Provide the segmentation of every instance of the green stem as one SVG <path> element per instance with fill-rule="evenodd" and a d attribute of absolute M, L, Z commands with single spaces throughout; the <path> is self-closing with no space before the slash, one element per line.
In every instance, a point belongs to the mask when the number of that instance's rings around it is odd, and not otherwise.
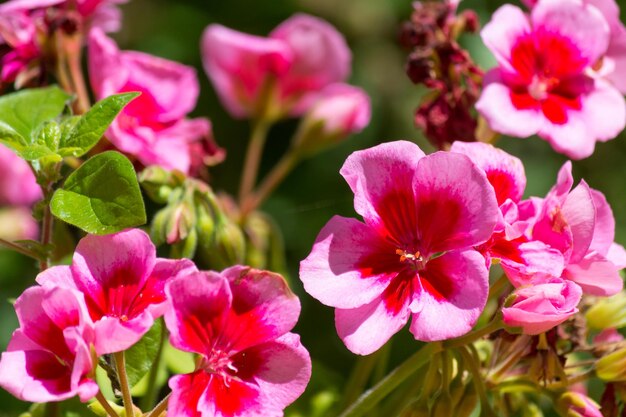
<path fill-rule="evenodd" d="M 120 417 L 118 413 L 114 410 L 104 396 L 101 391 L 99 391 L 96 396 L 97 401 L 101 404 L 103 408 L 107 413 L 109 417 Z"/>
<path fill-rule="evenodd" d="M 149 372 L 148 381 L 148 385 L 146 393 L 142 399 L 142 409 L 148 409 L 152 407 L 156 401 L 157 395 L 158 393 L 156 384 L 158 376 L 161 360 L 163 356 L 164 346 L 167 334 L 165 325 L 162 322 L 161 335 L 159 345 L 155 359 Z"/>
<path fill-rule="evenodd" d="M 342 417 L 360 417 L 370 410 L 399 385 L 412 375 L 429 361 L 434 354 L 443 350 L 443 345 L 439 342 L 433 342 L 425 345 L 423 347 L 395 369 L 371 389 L 366 392 L 350 407 L 339 416 Z"/>
<path fill-rule="evenodd" d="M 134 416 L 133 406 L 133 402 L 127 375 L 125 367 L 125 356 L 123 351 L 113 354 L 116 364 L 123 400 L 126 416 Z"/>
<path fill-rule="evenodd" d="M 60 414 L 60 410 L 59 403 L 57 402 L 50 402 L 45 405 L 45 409 L 44 416 L 47 417 L 58 417 Z"/>
<path fill-rule="evenodd" d="M 362 356 L 358 357 L 352 371 L 345 388 L 343 398 L 343 405 L 341 409 L 345 409 L 356 400 L 363 391 L 376 364 L 380 355 L 380 350 L 367 356 Z"/>
<path fill-rule="evenodd" d="M 41 245 L 45 246 L 51 243 L 52 233 L 53 220 L 52 215 L 49 204 L 49 199 L 46 199 L 47 203 L 44 211 L 42 226 L 41 237 Z M 50 259 L 46 256 L 40 260 L 39 266 L 41 271 L 45 270 L 49 267 Z"/>
<path fill-rule="evenodd" d="M 278 186 L 292 170 L 300 160 L 300 154 L 294 150 L 289 150 L 274 167 L 262 182 L 257 191 L 251 193 L 244 203 L 242 205 L 242 217 L 253 211 L 261 205 Z"/>
<path fill-rule="evenodd" d="M 498 314 L 494 319 L 484 327 L 467 334 L 458 338 L 454 339 L 444 342 L 444 347 L 448 349 L 460 347 L 465 346 L 493 332 L 502 328 L 503 324 L 501 319 Z"/>
<path fill-rule="evenodd" d="M 18 245 L 8 241 L 0 238 L 0 246 L 2 246 L 19 253 L 37 260 L 40 260 L 40 257 L 33 252 L 30 251 Z"/>
<path fill-rule="evenodd" d="M 479 366 L 474 356 L 470 352 L 468 346 L 462 346 L 458 349 L 466 365 L 466 367 L 472 375 L 476 391 L 479 396 L 481 404 L 481 416 L 496 417 L 496 415 L 491 408 L 486 392 Z"/>
<path fill-rule="evenodd" d="M 170 393 L 145 417 L 158 417 L 167 409 L 168 403 L 171 393 Z"/>
<path fill-rule="evenodd" d="M 488 300 L 492 300 L 493 299 L 500 296 L 502 291 L 509 285 L 509 281 L 505 274 L 502 274 L 494 283 L 491 287 L 489 291 L 489 295 Z"/>
<path fill-rule="evenodd" d="M 259 166 L 270 125 L 268 121 L 264 119 L 258 119 L 253 122 L 251 136 L 245 159 L 239 192 L 239 203 L 242 207 L 253 189 L 255 184 Z"/>

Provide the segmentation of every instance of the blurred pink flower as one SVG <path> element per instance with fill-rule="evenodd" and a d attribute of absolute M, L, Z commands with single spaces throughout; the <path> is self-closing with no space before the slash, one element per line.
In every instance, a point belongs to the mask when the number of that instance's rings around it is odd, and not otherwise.
<path fill-rule="evenodd" d="M 29 206 L 42 198 L 42 192 L 30 167 L 27 162 L 18 156 L 11 150 L 0 143 L 0 205 Z"/>
<path fill-rule="evenodd" d="M 596 345 L 608 344 L 619 343 L 624 341 L 624 337 L 617 329 L 613 328 L 608 328 L 603 330 L 593 337 L 593 344 Z"/>
<path fill-rule="evenodd" d="M 485 305 L 488 291 L 488 276 L 484 258 L 472 248 L 485 242 L 491 236 L 498 217 L 498 208 L 494 192 L 483 171 L 478 169 L 466 156 L 455 153 L 440 152 L 427 156 L 413 143 L 398 140 L 349 155 L 340 172 L 355 193 L 354 206 L 365 222 L 338 216 L 333 217 L 320 232 L 309 256 L 301 262 L 300 276 L 307 292 L 323 303 L 336 308 L 335 321 L 339 335 L 350 350 L 358 354 L 373 353 L 413 317 L 410 329 L 416 339 L 424 341 L 441 340 L 459 336 L 471 330 Z"/>
<path fill-rule="evenodd" d="M 93 361 L 91 353 L 91 345 L 94 339 L 94 330 L 81 293 L 70 289 L 33 287 L 28 289 L 16 300 L 15 307 L 20 325 L 19 329 L 14 332 L 6 352 L 2 353 L 0 361 L 0 386 L 21 400 L 40 403 L 44 402 L 61 401 L 78 395 L 84 403 L 96 395 L 99 389 L 94 379 L 94 369 L 96 365 Z"/>
<path fill-rule="evenodd" d="M 205 69 L 226 109 L 235 117 L 265 117 L 278 118 L 287 115 L 298 116 L 307 110 L 319 91 L 327 85 L 344 81 L 350 73 L 351 53 L 342 35 L 332 26 L 323 20 L 309 15 L 299 14 L 290 18 L 277 27 L 267 38 L 238 32 L 216 24 L 208 26 L 203 35 L 201 48 Z"/>
<path fill-rule="evenodd" d="M 526 229 L 525 223 L 519 221 L 519 210 L 517 205 L 520 201 L 525 189 L 526 179 L 524 168 L 521 161 L 502 150 L 488 144 L 477 142 L 468 143 L 457 141 L 452 144 L 451 152 L 460 153 L 466 155 L 480 168 L 484 171 L 490 184 L 494 189 L 500 209 L 500 218 L 492 236 L 489 240 L 477 249 L 486 257 L 489 267 L 492 259 L 497 259 L 510 281 L 516 286 L 524 284 L 537 274 L 560 276 L 564 268 L 564 260 L 561 252 L 538 240 L 529 239 L 524 233 Z"/>
<path fill-rule="evenodd" d="M 502 309 L 504 323 L 510 327 L 521 327 L 524 334 L 535 335 L 545 332 L 563 322 L 578 312 L 577 306 L 582 296 L 582 289 L 573 282 L 555 278 L 542 283 L 516 289 L 513 294 L 514 299 L 511 305 Z"/>
<path fill-rule="evenodd" d="M 101 99 L 117 93 L 137 91 L 142 94 L 126 106 L 108 129 L 107 138 L 120 150 L 134 156 L 144 165 L 159 165 L 167 169 L 176 169 L 188 174 L 191 166 L 191 155 L 192 143 L 205 139 L 210 136 L 211 126 L 206 118 L 187 119 L 187 114 L 195 107 L 199 91 L 199 86 L 195 70 L 191 67 L 144 53 L 131 51 L 120 51 L 115 43 L 99 29 L 94 29 L 90 32 L 89 43 L 89 70 L 90 80 L 97 99 Z"/>
<path fill-rule="evenodd" d="M 122 351 L 134 344 L 148 331 L 156 319 L 163 315 L 165 307 L 164 285 L 173 278 L 186 275 L 196 271 L 194 264 L 188 260 L 173 260 L 156 258 L 156 250 L 146 233 L 138 229 L 132 229 L 120 233 L 103 236 L 89 235 L 79 241 L 71 266 L 56 266 L 43 271 L 37 278 L 37 282 L 45 287 L 64 287 L 78 290 L 84 294 L 90 316 L 95 324 L 95 348 L 98 355 Z"/>
<path fill-rule="evenodd" d="M 0 238 L 10 241 L 33 239 L 33 240 L 37 239 L 39 231 L 38 223 L 34 219 L 30 208 L 22 207 L 9 207 L 5 208 L 0 208 Z"/>
<path fill-rule="evenodd" d="M 363 89 L 345 84 L 333 84 L 324 89 L 319 96 L 312 104 L 306 115 L 311 123 L 321 123 L 323 132 L 327 135 L 341 138 L 361 131 L 369 124 L 371 116 L 371 105 L 369 97 Z"/>
<path fill-rule="evenodd" d="M 172 345 L 179 349 L 198 354 L 201 360 L 193 373 L 175 376 L 168 381 L 173 394 L 169 402 L 168 415 L 195 417 L 202 415 L 253 417 L 259 416 L 278 417 L 283 415 L 283 409 L 303 393 L 312 373 L 310 355 L 300 343 L 299 336 L 290 332 L 296 323 L 300 312 L 300 301 L 289 289 L 285 281 L 277 274 L 235 265 L 221 273 L 203 272 L 170 281 L 165 288 L 170 306 L 164 315 Z"/>
<path fill-rule="evenodd" d="M 528 18 L 518 7 L 506 5 L 497 10 L 492 19 L 481 32 L 484 42 L 494 54 L 499 66 L 485 75 L 485 87 L 476 107 L 494 130 L 511 136 L 525 137 L 537 134 L 550 142 L 554 149 L 575 159 L 585 158 L 593 153 L 596 141 L 606 141 L 615 137 L 626 126 L 626 105 L 623 97 L 611 83 L 594 74 L 592 68 L 606 53 L 609 43 L 610 31 L 608 23 L 597 8 L 588 6 L 577 0 L 551 0 L 538 2 Z"/>

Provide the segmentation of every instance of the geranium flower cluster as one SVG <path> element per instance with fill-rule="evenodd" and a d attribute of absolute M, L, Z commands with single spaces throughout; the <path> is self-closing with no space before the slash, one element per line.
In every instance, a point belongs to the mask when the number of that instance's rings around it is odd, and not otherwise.
<path fill-rule="evenodd" d="M 174 376 L 169 382 L 173 392 L 168 415 L 278 415 L 303 392 L 310 377 L 311 365 L 309 356 L 296 335 L 290 332 L 299 317 L 300 302 L 291 292 L 282 277 L 273 273 L 237 266 L 220 273 L 198 271 L 192 261 L 156 258 L 156 251 L 147 234 L 139 230 L 130 230 L 106 236 L 89 235 L 79 242 L 71 265 L 50 267 L 37 277 L 38 286 L 27 289 L 14 303 L 20 325 L 0 360 L 0 386 L 20 399 L 33 402 L 61 401 L 77 395 L 86 402 L 98 394 L 99 388 L 95 381 L 95 368 L 100 356 L 124 351 L 139 341 L 157 319 L 164 315 L 172 345 L 182 350 L 197 353 L 201 358 L 193 374 Z"/>
<path fill-rule="evenodd" d="M 522 199 L 526 182 L 523 166 L 520 160 L 488 144 L 455 142 L 450 151 L 426 155 L 414 144 L 407 142 L 391 142 L 351 154 L 340 171 L 354 193 L 354 206 L 365 222 L 336 216 L 322 229 L 309 256 L 301 262 L 300 275 L 307 292 L 325 304 L 336 308 L 335 319 L 338 334 L 350 350 L 361 355 L 375 352 L 412 317 L 410 329 L 417 340 L 434 341 L 458 337 L 470 331 L 484 308 L 489 291 L 488 270 L 496 259 L 516 290 L 502 312 L 505 324 L 521 328 L 525 334 L 539 334 L 561 323 L 574 314 L 583 293 L 606 296 L 618 293 L 624 285 L 618 271 L 626 266 L 626 251 L 614 241 L 614 220 L 610 207 L 602 194 L 582 182 L 574 188 L 570 162 L 560 170 L 557 183 L 544 198 Z"/>

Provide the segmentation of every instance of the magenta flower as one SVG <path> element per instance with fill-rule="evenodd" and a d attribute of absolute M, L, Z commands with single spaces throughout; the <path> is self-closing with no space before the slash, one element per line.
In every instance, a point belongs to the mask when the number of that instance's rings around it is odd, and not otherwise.
<path fill-rule="evenodd" d="M 525 171 L 521 161 L 505 152 L 488 144 L 476 142 L 469 143 L 456 141 L 452 144 L 451 152 L 460 153 L 469 157 L 479 168 L 483 169 L 491 185 L 494 189 L 501 213 L 500 219 L 490 239 L 478 248 L 488 261 L 497 259 L 511 282 L 516 286 L 522 285 L 528 282 L 537 274 L 560 276 L 564 268 L 564 259 L 560 251 L 549 246 L 541 241 L 529 239 L 525 234 L 528 227 L 527 222 L 520 220 L 518 204 L 523 194 L 526 183 Z"/>
<path fill-rule="evenodd" d="M 205 71 L 211 80 L 224 106 L 235 117 L 282 117 L 288 114 L 295 116 L 302 114 L 311 104 L 319 90 L 330 84 L 344 81 L 350 73 L 351 54 L 343 37 L 327 22 L 308 15 L 300 14 L 292 17 L 281 24 L 267 37 L 254 36 L 232 30 L 217 24 L 208 26 L 203 35 L 201 46 Z"/>
<path fill-rule="evenodd" d="M 70 289 L 33 287 L 26 290 L 17 300 L 15 306 L 20 328 L 14 332 L 6 352 L 2 353 L 0 361 L 0 386 L 21 400 L 32 402 L 61 401 L 78 395 L 83 403 L 96 395 L 99 389 L 93 378 L 96 364 L 92 356 L 91 345 L 94 339 L 94 330 L 82 294 Z"/>
<path fill-rule="evenodd" d="M 6 205 L 27 206 L 31 205 L 42 198 L 42 192 L 28 163 L 18 156 L 11 150 L 0 143 L 0 205 Z"/>
<path fill-rule="evenodd" d="M 133 229 L 111 235 L 101 236 L 89 235 L 82 239 L 77 246 L 71 266 L 56 266 L 43 271 L 37 278 L 37 282 L 46 287 L 65 287 L 77 290 L 84 294 L 90 316 L 95 324 L 95 348 L 98 355 L 123 351 L 137 342 L 150 329 L 155 319 L 163 315 L 165 307 L 164 285 L 173 278 L 187 275 L 198 270 L 190 260 L 173 260 L 156 258 L 156 250 L 146 233 L 137 229 Z"/>
<path fill-rule="evenodd" d="M 542 333 L 560 324 L 578 312 L 577 306 L 582 296 L 582 289 L 577 285 L 570 281 L 553 278 L 546 282 L 526 287 L 521 287 L 515 290 L 513 303 L 508 307 L 502 309 L 504 323 L 510 327 L 521 327 L 524 334 L 534 335 Z"/>
<path fill-rule="evenodd" d="M 561 396 L 558 401 L 558 407 L 562 412 L 567 413 L 567 416 L 576 417 L 603 417 L 603 414 L 600 410 L 601 406 L 587 396 L 581 393 L 572 391 L 568 391 Z"/>
<path fill-rule="evenodd" d="M 299 299 L 292 294 L 282 277 L 274 273 L 236 266 L 219 273 L 207 272 L 173 280 L 165 287 L 170 306 L 165 315 L 165 321 L 171 335 L 169 339 L 175 348 L 199 354 L 201 359 L 194 373 L 172 377 L 168 383 L 173 392 L 169 402 L 168 417 L 186 417 L 217 416 L 228 417 L 283 416 L 283 409 L 301 395 L 310 379 L 311 361 L 308 352 L 301 344 L 298 335 L 291 333 L 300 313 Z"/>
<path fill-rule="evenodd" d="M 210 123 L 206 118 L 187 119 L 186 115 L 195 107 L 199 91 L 198 82 L 194 68 L 140 52 L 128 51 L 120 51 L 115 43 L 99 29 L 95 29 L 90 32 L 89 43 L 89 71 L 91 83 L 97 98 L 101 99 L 113 94 L 131 91 L 138 91 L 142 94 L 125 107 L 107 131 L 107 136 L 118 149 L 137 158 L 144 165 L 159 165 L 167 169 L 177 169 L 188 174 L 191 164 L 191 144 L 207 137 L 210 133 Z"/>
<path fill-rule="evenodd" d="M 572 190 L 573 182 L 571 163 L 567 162 L 561 169 L 558 175 L 557 183 L 538 207 L 531 233 L 533 239 L 540 240 L 561 252 L 564 256 L 565 266 L 562 277 L 574 281 L 587 293 L 600 296 L 608 296 L 618 293 L 623 287 L 623 281 L 618 272 L 626 265 L 623 248 L 614 242 L 615 222 L 610 206 L 601 192 L 592 189 L 583 181 Z"/>
<path fill-rule="evenodd" d="M 416 339 L 426 341 L 442 340 L 462 335 L 473 327 L 485 304 L 488 291 L 488 280 L 485 259 L 472 248 L 485 242 L 492 235 L 499 213 L 494 192 L 483 171 L 479 169 L 463 154 L 440 152 L 427 156 L 413 143 L 400 141 L 385 144 L 353 153 L 345 162 L 340 172 L 355 193 L 354 206 L 365 222 L 337 216 L 333 217 L 320 232 L 309 256 L 301 262 L 300 276 L 307 292 L 323 303 L 336 308 L 335 321 L 339 335 L 352 352 L 362 354 L 374 352 L 413 317 L 410 329 Z"/>
<path fill-rule="evenodd" d="M 529 18 L 518 7 L 506 5 L 497 10 L 492 19 L 481 32 L 484 42 L 494 54 L 499 65 L 485 76 L 485 87 L 476 107 L 495 131 L 514 136 L 525 137 L 536 134 L 549 141 L 554 149 L 575 159 L 585 158 L 592 154 L 597 140 L 606 141 L 615 137 L 626 126 L 626 105 L 622 96 L 608 81 L 592 75 L 592 68 L 606 52 L 609 42 L 609 26 L 597 8 L 587 6 L 576 0 L 552 0 L 538 3 L 533 9 Z"/>

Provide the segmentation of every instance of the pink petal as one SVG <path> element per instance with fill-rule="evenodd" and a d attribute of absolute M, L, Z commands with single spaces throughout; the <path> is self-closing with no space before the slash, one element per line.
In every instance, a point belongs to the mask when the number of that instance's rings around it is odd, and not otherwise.
<path fill-rule="evenodd" d="M 574 263 L 583 258 L 588 250 L 593 238 L 595 226 L 595 208 L 591 190 L 583 179 L 579 185 L 570 192 L 562 206 L 562 212 L 572 233 L 573 243 L 571 254 L 569 258 L 569 263 Z"/>
<path fill-rule="evenodd" d="M 11 150 L 4 145 L 0 144 L 0 205 L 22 205 L 29 206 L 42 198 L 42 192 L 40 187 L 37 183 L 33 172 L 28 163 L 18 156 Z"/>
<path fill-rule="evenodd" d="M 617 89 L 607 82 L 601 79 L 596 79 L 594 82 L 594 88 L 588 95 L 583 96 L 582 109 L 582 117 L 585 122 L 591 137 L 599 141 L 604 142 L 613 139 L 623 130 L 626 125 L 626 102 L 623 96 Z"/>
<path fill-rule="evenodd" d="M 563 254 L 559 251 L 539 241 L 527 241 L 519 244 L 515 248 L 515 256 L 506 257 L 499 253 L 490 253 L 494 258 L 500 255 L 501 265 L 508 278 L 514 286 L 527 285 L 532 279 L 537 274 L 552 276 L 561 276 L 564 268 L 564 261 Z"/>
<path fill-rule="evenodd" d="M 606 51 L 608 46 L 610 30 L 608 24 L 598 9 L 575 0 L 550 0 L 552 1 L 539 2 L 533 9 L 531 13 L 531 19 L 534 29 L 540 28 L 549 32 L 557 33 L 571 40 L 580 50 L 581 54 L 587 61 L 589 65 L 593 65 Z"/>
<path fill-rule="evenodd" d="M 620 270 L 626 267 L 626 251 L 623 246 L 616 243 L 613 243 L 610 247 L 606 258 L 616 266 Z"/>
<path fill-rule="evenodd" d="M 116 93 L 127 83 L 130 71 L 122 63 L 121 54 L 115 42 L 106 36 L 102 30 L 98 28 L 94 28 L 89 32 L 88 47 L 88 60 L 89 76 L 92 88 L 97 98 L 103 98 Z"/>
<path fill-rule="evenodd" d="M 148 332 L 154 323 L 154 317 L 147 312 L 143 312 L 129 320 L 125 321 L 115 317 L 109 317 L 105 316 L 99 319 L 95 324 L 95 349 L 97 354 L 101 355 L 124 351 L 129 348 L 140 340 L 144 334 Z"/>
<path fill-rule="evenodd" d="M 234 379 L 230 380 L 227 385 L 223 379 L 217 375 L 213 375 L 210 380 L 206 391 L 205 391 L 198 404 L 198 409 L 203 411 L 204 416 L 229 417 L 233 416 L 250 417 L 282 417 L 282 410 L 267 410 L 262 401 L 261 394 L 258 386 Z"/>
<path fill-rule="evenodd" d="M 258 345 L 243 351 L 233 357 L 233 366 L 238 370 L 237 377 L 245 381 L 258 385 L 262 398 L 263 407 L 269 412 L 277 412 L 282 410 L 297 399 L 304 391 L 311 377 L 311 361 L 308 351 L 301 345 L 299 335 L 287 333 L 273 341 Z"/>
<path fill-rule="evenodd" d="M 382 294 L 391 278 L 388 274 L 382 274 L 389 271 L 377 271 L 373 262 L 380 247 L 384 245 L 370 227 L 356 220 L 334 216 L 320 232 L 308 257 L 300 263 L 300 277 L 306 291 L 325 305 L 346 309 L 358 307 L 370 302 Z M 397 258 L 391 247 L 392 254 Z"/>
<path fill-rule="evenodd" d="M 390 310 L 383 298 L 377 298 L 367 304 L 353 309 L 335 309 L 335 323 L 338 334 L 348 349 L 355 354 L 366 355 L 373 353 L 381 347 L 407 323 L 410 311 L 408 307 L 411 300 L 407 298 L 401 307 L 395 310 Z"/>
<path fill-rule="evenodd" d="M 61 265 L 57 266 L 53 266 L 40 273 L 36 278 L 37 283 L 45 287 L 58 287 L 56 286 L 67 288 L 77 289 L 70 267 L 65 265 Z"/>
<path fill-rule="evenodd" d="M 169 379 L 169 386 L 172 392 L 168 405 L 167 417 L 202 417 L 207 412 L 211 410 L 205 410 L 205 412 L 199 412 L 198 405 L 200 399 L 207 387 L 212 377 L 204 371 L 200 370 L 191 374 L 177 375 Z"/>
<path fill-rule="evenodd" d="M 586 122 L 582 115 L 577 111 L 569 111 L 567 123 L 563 124 L 554 124 L 546 119 L 544 123 L 539 130 L 538 135 L 547 140 L 556 151 L 565 155 L 572 159 L 578 160 L 589 157 L 594 152 L 596 139 L 590 131 L 591 126 L 587 126 Z"/>
<path fill-rule="evenodd" d="M 179 277 L 168 282 L 165 290 L 170 306 L 165 313 L 165 322 L 170 334 L 170 340 L 173 346 L 182 350 L 208 355 L 212 352 L 213 346 L 219 339 L 219 331 L 223 326 L 232 302 L 232 296 L 227 279 L 218 274 L 199 272 L 185 277 Z"/>
<path fill-rule="evenodd" d="M 57 5 L 64 2 L 66 0 L 12 0 L 0 5 L 0 13 L 7 13 L 17 11 L 26 10 L 30 10 L 38 8 L 44 8 L 52 6 Z"/>
<path fill-rule="evenodd" d="M 498 64 L 508 70 L 513 70 L 510 64 L 511 58 L 511 52 L 520 37 L 531 32 L 530 24 L 528 18 L 521 9 L 515 6 L 507 4 L 499 8 L 493 15 L 490 21 L 485 25 L 481 31 L 481 36 L 485 44 L 495 56 Z"/>
<path fill-rule="evenodd" d="M 487 178 L 495 191 L 498 205 L 502 205 L 508 198 L 515 202 L 519 202 L 523 194 L 526 184 L 526 178 L 524 168 L 521 160 L 489 144 L 478 142 L 467 142 L 455 141 L 452 145 L 450 151 L 463 154 L 467 156 L 480 168 L 485 171 Z"/>
<path fill-rule="evenodd" d="M 454 153 L 438 152 L 420 159 L 414 176 L 417 207 L 417 220 L 422 250 L 428 255 L 443 251 L 473 246 L 483 243 L 492 235 L 497 218 L 500 213 L 493 188 L 489 183 L 484 172 L 476 167 L 466 156 Z"/>
<path fill-rule="evenodd" d="M 620 275 L 618 267 L 612 262 L 600 255 L 594 253 L 590 253 L 577 263 L 568 265 L 562 276 L 578 284 L 586 294 L 601 296 L 608 296 L 613 295 L 621 291 L 623 287 L 623 280 Z"/>
<path fill-rule="evenodd" d="M 495 131 L 508 135 L 518 137 L 527 137 L 536 134 L 540 129 L 545 120 L 542 115 L 538 110 L 532 109 L 523 110 L 515 107 L 511 101 L 511 91 L 508 86 L 504 84 L 501 78 L 501 70 L 497 68 L 487 73 L 485 77 L 486 82 L 480 97 L 476 104 L 476 109 L 487 121 L 490 127 Z"/>
<path fill-rule="evenodd" d="M 470 331 L 476 323 L 486 304 L 489 288 L 488 274 L 484 258 L 475 250 L 449 252 L 428 262 L 425 270 L 420 272 L 421 279 L 436 287 L 450 286 L 444 297 L 440 297 L 441 293 L 435 294 L 425 286 L 419 297 L 419 308 L 414 312 L 410 330 L 417 340 L 426 341 L 444 340 L 460 336 Z"/>
<path fill-rule="evenodd" d="M 347 158 L 340 172 L 354 193 L 354 205 L 356 212 L 360 214 L 368 224 L 378 229 L 388 228 L 393 235 L 397 238 L 407 233 L 400 221 L 390 224 L 396 216 L 394 212 L 400 212 L 397 217 L 402 217 L 408 224 L 409 228 L 414 225 L 415 214 L 414 201 L 412 186 L 418 161 L 425 155 L 418 146 L 408 141 L 397 141 L 383 144 L 361 151 L 356 151 Z"/>
<path fill-rule="evenodd" d="M 221 329 L 221 336 L 229 350 L 239 351 L 255 345 L 273 340 L 292 330 L 298 319 L 301 309 L 299 299 L 292 293 L 283 277 L 275 273 L 239 266 L 234 266 L 223 271 L 222 275 L 228 279 L 232 294 L 232 307 L 224 328 Z"/>
<path fill-rule="evenodd" d="M 617 30 L 613 30 L 611 39 L 605 59 L 610 60 L 614 67 L 613 71 L 605 77 L 622 93 L 626 93 L 626 29 L 622 26 Z"/>
<path fill-rule="evenodd" d="M 589 247 L 589 251 L 594 251 L 602 255 L 606 255 L 614 242 L 615 232 L 615 221 L 612 210 L 604 195 L 599 191 L 592 189 L 590 189 L 591 194 L 595 208 L 596 218 L 592 241 Z"/>
<path fill-rule="evenodd" d="M 201 48 L 204 68 L 225 107 L 235 117 L 247 117 L 255 112 L 264 83 L 271 77 L 280 76 L 286 72 L 291 65 L 293 59 L 291 50 L 287 44 L 281 40 L 271 39 L 250 35 L 235 31 L 216 24 L 207 27 L 203 34 Z"/>

